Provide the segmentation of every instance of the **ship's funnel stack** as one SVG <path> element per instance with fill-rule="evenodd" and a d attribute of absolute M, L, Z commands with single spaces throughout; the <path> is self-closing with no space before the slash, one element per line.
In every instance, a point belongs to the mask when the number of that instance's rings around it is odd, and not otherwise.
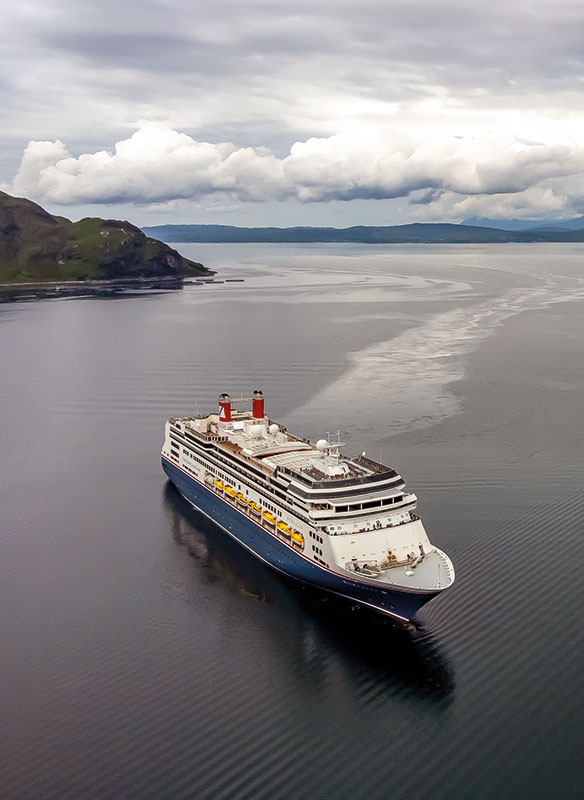
<path fill-rule="evenodd" d="M 258 390 L 253 391 L 252 404 L 252 415 L 254 419 L 259 419 L 263 420 L 265 416 L 264 405 L 264 397 L 262 392 Z"/>
<path fill-rule="evenodd" d="M 219 398 L 219 421 L 222 422 L 227 423 L 232 421 L 231 410 L 231 400 L 228 394 L 222 393 Z"/>

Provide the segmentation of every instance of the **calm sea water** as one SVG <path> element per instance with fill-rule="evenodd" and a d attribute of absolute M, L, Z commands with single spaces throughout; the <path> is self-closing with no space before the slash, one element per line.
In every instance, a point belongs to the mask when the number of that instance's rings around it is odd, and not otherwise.
<path fill-rule="evenodd" d="M 0 306 L 0 625 L 1 712 L 0 793 L 3 798 L 125 798 L 332 798 L 582 798 L 584 789 L 581 759 L 584 704 L 583 560 L 584 352 L 584 246 L 419 247 L 184 245 L 179 249 L 219 270 L 218 278 L 243 277 L 245 282 L 187 288 L 182 292 L 110 299 L 58 300 Z M 450 554 L 458 571 L 456 586 L 421 610 L 419 631 L 412 633 L 276 576 L 206 522 L 165 482 L 158 461 L 165 417 L 214 406 L 219 392 L 263 388 L 268 413 L 311 439 L 340 427 L 349 452 L 364 450 L 396 467 L 416 492 L 431 540 Z"/>

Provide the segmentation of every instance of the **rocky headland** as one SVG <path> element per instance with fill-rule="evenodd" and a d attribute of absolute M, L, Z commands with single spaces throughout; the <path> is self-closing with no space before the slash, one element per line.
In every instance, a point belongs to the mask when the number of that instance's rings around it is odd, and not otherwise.
<path fill-rule="evenodd" d="M 126 221 L 86 218 L 74 223 L 62 217 L 52 215 L 32 201 L 0 192 L 0 290 L 28 286 L 32 289 L 49 284 L 78 284 L 83 283 L 87 285 L 122 282 L 170 285 L 179 283 L 186 277 L 209 276 L 214 273 L 201 264 L 185 258 L 166 244 L 146 235 L 137 227 Z"/>

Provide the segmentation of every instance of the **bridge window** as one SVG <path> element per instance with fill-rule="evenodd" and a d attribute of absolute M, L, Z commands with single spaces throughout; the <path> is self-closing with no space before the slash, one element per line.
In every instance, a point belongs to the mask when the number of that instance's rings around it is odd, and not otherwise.
<path fill-rule="evenodd" d="M 371 508 L 378 507 L 381 505 L 381 501 L 377 500 L 378 501 L 372 501 L 365 503 L 361 504 L 363 509 L 367 509 Z"/>

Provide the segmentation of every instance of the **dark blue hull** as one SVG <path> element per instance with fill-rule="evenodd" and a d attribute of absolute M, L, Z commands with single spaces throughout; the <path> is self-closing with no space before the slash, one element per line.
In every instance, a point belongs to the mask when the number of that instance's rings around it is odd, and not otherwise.
<path fill-rule="evenodd" d="M 306 583 L 347 598 L 404 622 L 412 620 L 419 608 L 439 593 L 389 589 L 349 579 L 313 562 L 292 546 L 277 538 L 248 516 L 204 486 L 176 465 L 162 457 L 162 466 L 165 473 L 181 494 L 200 511 L 257 557 L 276 570 Z"/>

